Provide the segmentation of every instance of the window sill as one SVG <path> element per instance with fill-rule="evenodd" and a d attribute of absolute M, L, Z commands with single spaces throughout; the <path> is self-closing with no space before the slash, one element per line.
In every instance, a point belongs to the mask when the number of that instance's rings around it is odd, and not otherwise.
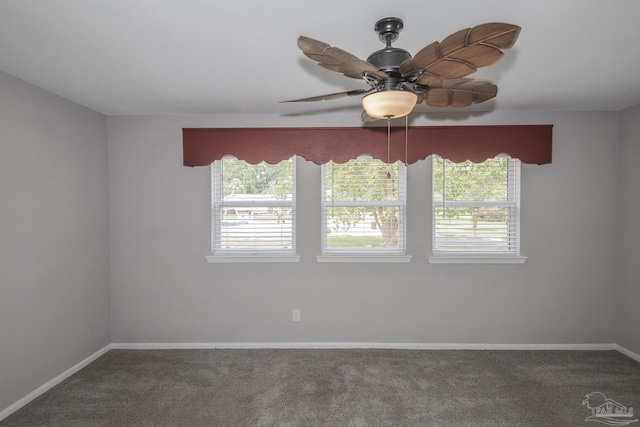
<path fill-rule="evenodd" d="M 524 264 L 527 259 L 527 256 L 513 255 L 451 255 L 448 254 L 444 255 L 433 255 L 428 257 L 429 263 L 434 264 Z"/>
<path fill-rule="evenodd" d="M 412 260 L 412 255 L 375 255 L 365 254 L 361 255 L 351 254 L 326 254 L 317 256 L 317 262 L 322 263 L 408 263 Z"/>
<path fill-rule="evenodd" d="M 295 263 L 300 261 L 300 256 L 292 254 L 264 254 L 248 255 L 226 254 L 216 254 L 214 255 L 208 255 L 205 257 L 208 263 Z"/>

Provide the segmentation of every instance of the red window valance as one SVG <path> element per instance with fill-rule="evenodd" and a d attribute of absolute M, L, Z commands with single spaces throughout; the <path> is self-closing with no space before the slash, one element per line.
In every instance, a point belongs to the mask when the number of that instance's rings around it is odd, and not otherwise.
<path fill-rule="evenodd" d="M 183 153 L 185 166 L 205 166 L 230 154 L 253 165 L 265 161 L 271 164 L 277 163 L 294 155 L 298 155 L 317 164 L 323 164 L 331 161 L 342 163 L 366 154 L 386 162 L 388 158 L 387 127 L 350 127 L 346 128 L 183 128 Z M 480 162 L 500 154 L 507 154 L 525 163 L 538 164 L 552 163 L 552 125 L 501 125 L 497 126 L 443 126 L 409 127 L 405 152 L 405 128 L 391 128 L 389 161 L 406 161 L 410 164 L 436 154 L 455 162 L 469 161 Z"/>

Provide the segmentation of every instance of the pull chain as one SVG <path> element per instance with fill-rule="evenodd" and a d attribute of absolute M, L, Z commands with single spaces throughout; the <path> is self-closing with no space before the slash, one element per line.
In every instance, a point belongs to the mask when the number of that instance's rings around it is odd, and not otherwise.
<path fill-rule="evenodd" d="M 387 179 L 390 179 L 391 177 L 389 166 L 390 162 L 390 124 L 392 116 L 386 116 L 387 120 L 387 175 Z"/>
<path fill-rule="evenodd" d="M 408 166 L 408 115 L 406 115 L 405 118 L 405 167 Z"/>

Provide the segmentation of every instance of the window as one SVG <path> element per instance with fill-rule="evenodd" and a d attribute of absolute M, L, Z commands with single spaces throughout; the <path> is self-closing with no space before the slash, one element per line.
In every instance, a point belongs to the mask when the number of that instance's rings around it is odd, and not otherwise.
<path fill-rule="evenodd" d="M 212 164 L 212 248 L 214 255 L 238 255 L 295 254 L 295 156 L 272 166 L 264 162 L 254 165 L 232 158 L 224 158 Z"/>
<path fill-rule="evenodd" d="M 405 247 L 406 167 L 399 161 L 388 165 L 379 160 L 368 157 L 360 157 L 342 164 L 330 162 L 322 166 L 322 244 L 323 254 L 405 254 Z"/>
<path fill-rule="evenodd" d="M 465 162 L 456 163 L 433 156 L 432 247 L 434 256 L 441 255 L 519 255 L 520 201 L 520 161 L 506 156 L 499 156 L 480 163 Z"/>

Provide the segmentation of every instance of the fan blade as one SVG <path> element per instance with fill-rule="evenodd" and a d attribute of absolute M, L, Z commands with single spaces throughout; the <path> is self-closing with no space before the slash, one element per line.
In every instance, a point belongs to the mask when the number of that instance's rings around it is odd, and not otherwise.
<path fill-rule="evenodd" d="M 510 48 L 515 44 L 521 29 L 518 25 L 503 23 L 487 23 L 459 31 L 445 38 L 441 43 L 435 42 L 420 50 L 414 57 L 403 62 L 400 66 L 400 73 L 404 74 L 423 69 L 424 74 L 417 83 L 425 85 L 432 85 L 438 79 L 455 79 L 463 77 L 475 72 L 478 68 L 490 65 L 502 58 L 503 54 L 501 50 Z"/>
<path fill-rule="evenodd" d="M 348 91 L 329 94 L 311 97 L 291 100 L 284 101 L 280 101 L 280 103 L 297 102 L 312 102 L 326 100 L 331 100 L 338 99 L 350 96 L 355 96 L 364 94 L 369 91 L 362 89 L 358 89 L 356 90 Z"/>
<path fill-rule="evenodd" d="M 456 80 L 445 80 L 441 86 L 431 87 L 426 94 L 419 96 L 418 103 L 423 102 L 432 107 L 465 107 L 486 101 L 495 97 L 497 93 L 497 86 L 489 82 L 483 81 L 477 81 L 470 79 L 460 79 Z"/>
<path fill-rule="evenodd" d="M 373 65 L 340 48 L 330 46 L 326 43 L 304 36 L 299 36 L 297 44 L 306 56 L 318 62 L 323 66 L 331 70 L 343 73 L 345 76 L 353 78 L 362 78 L 366 75 L 373 76 L 381 80 L 390 77 L 385 73 L 380 71 Z"/>

